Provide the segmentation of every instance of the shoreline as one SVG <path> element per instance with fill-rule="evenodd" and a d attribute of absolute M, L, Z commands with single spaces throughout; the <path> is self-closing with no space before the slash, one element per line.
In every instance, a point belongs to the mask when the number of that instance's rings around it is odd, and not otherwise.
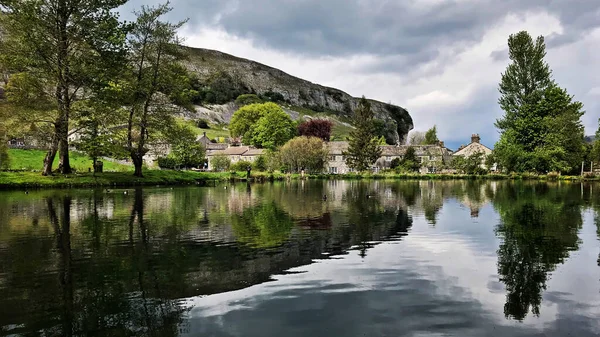
<path fill-rule="evenodd" d="M 247 182 L 246 172 L 208 172 L 149 170 L 144 173 L 144 178 L 138 178 L 133 176 L 132 172 L 110 172 L 100 173 L 95 176 L 91 173 L 77 173 L 66 175 L 43 176 L 38 172 L 0 172 L 0 190 L 19 189 L 68 188 L 101 187 L 119 187 L 191 185 L 207 186 L 221 182 Z M 552 176 L 528 174 L 499 174 L 477 175 L 455 174 L 399 174 L 384 173 L 376 174 L 306 174 L 304 179 L 317 180 L 518 180 L 551 181 L 591 182 L 600 181 L 600 177 L 562 176 Z M 303 179 L 301 175 L 296 173 L 292 174 L 260 172 L 251 173 L 250 182 L 278 181 Z"/>

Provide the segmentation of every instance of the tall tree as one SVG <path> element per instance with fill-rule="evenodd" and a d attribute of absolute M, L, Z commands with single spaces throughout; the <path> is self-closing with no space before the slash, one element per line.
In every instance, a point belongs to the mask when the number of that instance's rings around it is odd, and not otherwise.
<path fill-rule="evenodd" d="M 381 155 L 382 151 L 378 144 L 378 140 L 374 132 L 374 127 L 373 123 L 374 117 L 370 104 L 364 96 L 361 99 L 357 108 L 354 112 L 354 123 L 355 129 L 351 131 L 348 151 L 343 153 L 346 157 L 346 162 L 349 167 L 358 171 L 366 171 L 372 166 Z"/>
<path fill-rule="evenodd" d="M 543 36 L 540 36 L 534 41 L 527 31 L 521 31 L 516 34 L 510 34 L 508 41 L 510 63 L 502 77 L 499 87 L 500 94 L 499 103 L 501 107 L 505 112 L 505 116 L 497 121 L 496 125 L 499 129 L 504 130 L 513 126 L 519 115 L 520 108 L 526 104 L 536 104 L 542 97 L 544 90 L 553 85 L 554 81 L 552 80 L 550 67 L 544 59 L 546 55 L 545 45 Z"/>
<path fill-rule="evenodd" d="M 126 148 L 132 159 L 135 169 L 134 176 L 142 177 L 143 158 L 149 150 L 149 146 L 154 139 L 158 139 L 173 122 L 173 113 L 176 108 L 165 94 L 170 87 L 176 86 L 180 79 L 181 67 L 177 63 L 184 57 L 176 31 L 186 22 L 184 21 L 173 24 L 160 19 L 171 10 L 167 3 L 156 7 L 143 6 L 140 12 L 136 12 L 137 18 L 128 39 L 132 69 L 130 69 L 126 93 L 128 100 L 129 115 L 127 121 L 127 141 Z"/>
<path fill-rule="evenodd" d="M 502 76 L 500 87 L 501 96 L 498 102 L 506 114 L 495 123 L 502 133 L 494 151 L 499 165 L 509 171 L 532 171 L 539 172 L 558 171 L 567 173 L 576 170 L 584 156 L 585 152 L 583 128 L 581 118 L 584 113 L 582 103 L 575 101 L 565 90 L 558 87 L 552 79 L 548 64 L 544 61 L 545 49 L 543 38 L 539 37 L 535 43 L 526 31 L 509 37 L 509 54 L 512 62 Z"/>
<path fill-rule="evenodd" d="M 5 30 L 2 63 L 13 72 L 27 72 L 45 89 L 51 88 L 53 104 L 56 112 L 51 121 L 53 128 L 49 149 L 44 160 L 43 175 L 51 174 L 53 160 L 59 151 L 59 168 L 62 173 L 71 173 L 69 159 L 69 123 L 75 112 L 74 106 L 78 100 L 89 96 L 84 90 L 94 89 L 98 83 L 106 78 L 103 74 L 115 70 L 114 55 L 122 52 L 124 37 L 122 28 L 114 9 L 124 4 L 127 0 L 28 0 L 0 0 L 0 7 L 4 13 L 2 23 Z"/>
<path fill-rule="evenodd" d="M 437 128 L 434 124 L 434 126 L 428 130 L 425 134 L 424 140 L 423 143 L 425 145 L 435 145 L 439 144 L 439 140 L 437 136 Z"/>
<path fill-rule="evenodd" d="M 598 128 L 595 134 L 595 138 L 593 143 L 592 152 L 592 160 L 596 161 L 596 162 L 600 161 L 600 118 L 598 121 Z"/>

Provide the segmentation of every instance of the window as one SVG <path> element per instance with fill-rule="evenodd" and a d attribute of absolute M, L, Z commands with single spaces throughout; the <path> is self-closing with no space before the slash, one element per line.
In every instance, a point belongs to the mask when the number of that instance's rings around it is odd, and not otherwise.
<path fill-rule="evenodd" d="M 391 156 L 386 156 L 386 161 L 391 161 Z"/>
<path fill-rule="evenodd" d="M 336 160 L 336 156 L 329 156 L 329 160 L 331 161 L 335 161 Z"/>
<path fill-rule="evenodd" d="M 329 172 L 333 174 L 337 173 L 337 167 L 330 167 L 329 170 Z"/>
<path fill-rule="evenodd" d="M 431 161 L 435 160 L 435 157 L 431 155 L 429 157 L 430 162 Z"/>
<path fill-rule="evenodd" d="M 436 173 L 436 168 L 434 167 L 428 167 L 428 172 L 431 173 Z"/>

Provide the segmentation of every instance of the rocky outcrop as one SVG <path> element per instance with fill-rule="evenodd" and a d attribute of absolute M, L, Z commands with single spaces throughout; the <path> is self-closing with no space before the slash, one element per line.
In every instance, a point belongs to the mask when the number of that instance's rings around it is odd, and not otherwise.
<path fill-rule="evenodd" d="M 280 94 L 287 104 L 306 108 L 319 112 L 324 112 L 349 118 L 360 100 L 340 90 L 319 85 L 290 75 L 280 70 L 249 60 L 240 58 L 214 50 L 189 48 L 189 57 L 185 64 L 190 71 L 196 74 L 201 81 L 210 81 L 217 76 L 227 76 L 229 81 L 233 83 L 244 93 L 266 94 L 271 93 Z M 372 108 L 377 118 L 385 121 L 391 134 L 387 138 L 392 138 L 399 142 L 403 141 L 408 133 L 413 127 L 413 122 L 407 110 L 398 106 L 377 101 L 370 100 Z M 198 113 L 227 122 L 234 108 L 229 104 L 225 105 L 198 107 Z"/>

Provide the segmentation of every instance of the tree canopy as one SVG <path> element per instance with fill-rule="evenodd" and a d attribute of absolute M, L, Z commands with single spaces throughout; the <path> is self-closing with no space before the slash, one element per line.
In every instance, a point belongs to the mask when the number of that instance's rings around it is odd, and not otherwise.
<path fill-rule="evenodd" d="M 546 54 L 543 37 L 538 37 L 535 44 L 527 32 L 520 32 L 509 37 L 509 55 L 512 62 L 502 76 L 499 103 L 506 114 L 495 123 L 502 133 L 493 153 L 501 166 L 509 171 L 526 172 L 524 171 L 543 172 L 555 171 L 568 172 L 575 171 L 583 159 L 585 150 L 584 143 L 584 131 L 581 119 L 584 113 L 582 103 L 573 100 L 566 90 L 558 87 L 551 78 L 551 72 L 548 65 L 543 59 Z"/>
<path fill-rule="evenodd" d="M 439 144 L 439 140 L 437 136 L 437 128 L 434 124 L 434 126 L 428 130 L 425 134 L 424 139 L 422 144 L 425 145 L 435 145 Z"/>
<path fill-rule="evenodd" d="M 322 171 L 327 160 L 328 152 L 322 139 L 315 137 L 308 137 L 302 136 L 289 140 L 280 150 L 280 155 L 281 165 L 285 167 L 290 172 L 299 172 L 302 168 L 309 172 L 320 172 Z"/>
<path fill-rule="evenodd" d="M 331 121 L 324 119 L 313 119 L 301 123 L 298 127 L 298 133 L 300 136 L 313 137 L 318 137 L 324 141 L 328 141 L 330 140 L 333 123 Z"/>
<path fill-rule="evenodd" d="M 370 104 L 367 99 L 363 96 L 357 108 L 354 112 L 354 123 L 355 129 L 351 131 L 350 135 L 349 148 L 344 154 L 346 157 L 346 164 L 351 168 L 358 171 L 366 171 L 372 166 L 381 155 L 382 150 L 378 145 L 379 140 L 375 135 L 373 122 L 374 116 Z"/>
<path fill-rule="evenodd" d="M 289 116 L 285 113 L 281 107 L 276 104 L 271 102 L 265 103 L 257 103 L 244 106 L 237 110 L 232 117 L 229 128 L 232 136 L 237 137 L 241 136 L 244 143 L 253 145 L 261 148 L 274 149 L 284 144 L 296 135 L 296 125 Z"/>

